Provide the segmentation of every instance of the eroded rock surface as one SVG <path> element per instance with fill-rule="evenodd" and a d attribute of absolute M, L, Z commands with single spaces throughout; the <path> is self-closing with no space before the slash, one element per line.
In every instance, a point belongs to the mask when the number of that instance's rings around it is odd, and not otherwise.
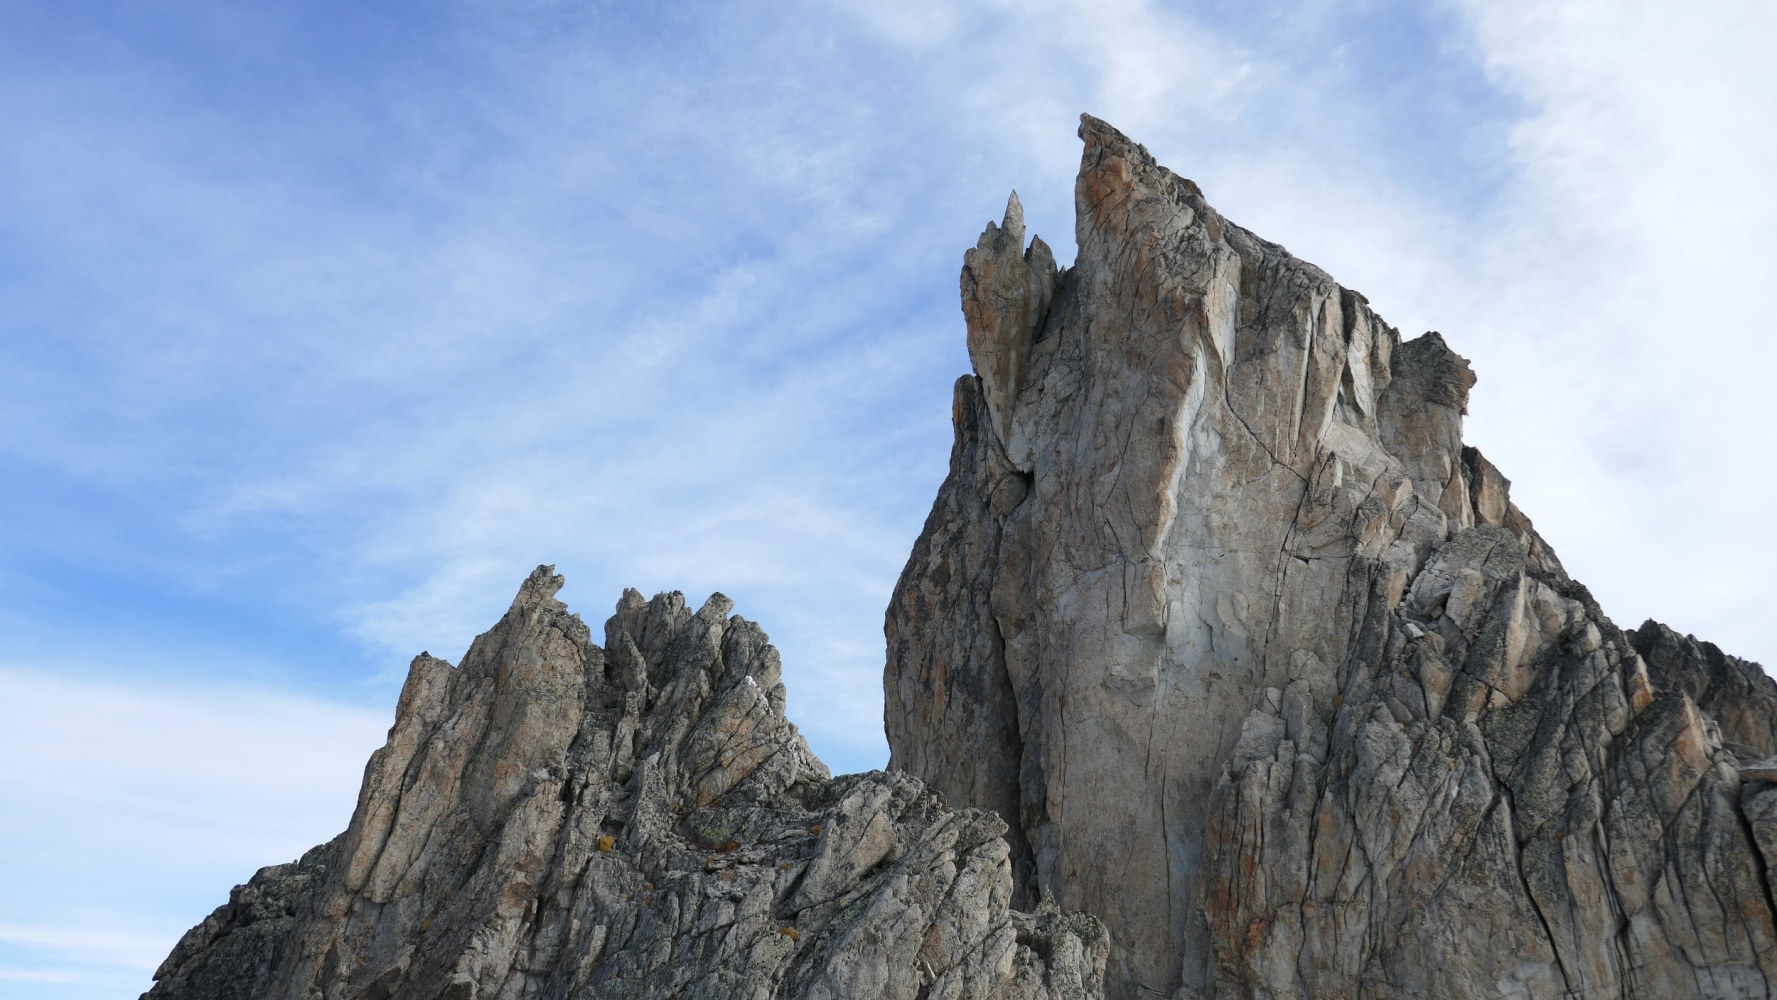
<path fill-rule="evenodd" d="M 991 812 L 949 809 L 916 778 L 879 772 L 832 778 L 785 717 L 778 655 L 758 626 L 735 615 L 720 594 L 693 612 L 676 592 L 647 601 L 628 590 L 605 628 L 605 646 L 554 597 L 562 579 L 540 566 L 499 624 L 476 640 L 459 667 L 424 654 L 414 660 L 386 746 L 372 755 L 350 828 L 294 864 L 265 868 L 179 943 L 157 974 L 151 1000 L 497 1000 L 625 998 L 925 998 L 955 1000 L 1082 1000 L 1099 997 L 1108 942 L 1098 920 L 1045 907 L 1015 913 L 1005 824 Z"/>
<path fill-rule="evenodd" d="M 1511 502 L 1509 481 L 1460 435 L 1473 373 L 1437 332 L 1404 341 L 1355 291 L 1220 216 L 1198 190 L 1106 124 L 1086 117 L 1076 199 L 1076 263 L 1046 280 L 1047 248 L 1010 245 L 1023 228 L 1016 202 L 966 258 L 962 292 L 975 374 L 957 382 L 952 466 L 889 606 L 886 717 L 893 762 L 958 804 L 997 810 L 1010 820 L 1019 901 L 1046 895 L 1104 918 L 1114 943 L 1106 990 L 1114 997 L 1328 998 L 1767 997 L 1777 994 L 1777 929 L 1768 870 L 1777 834 L 1777 686 L 1758 668 L 1653 623 L 1627 634 L 1613 625 Z"/>

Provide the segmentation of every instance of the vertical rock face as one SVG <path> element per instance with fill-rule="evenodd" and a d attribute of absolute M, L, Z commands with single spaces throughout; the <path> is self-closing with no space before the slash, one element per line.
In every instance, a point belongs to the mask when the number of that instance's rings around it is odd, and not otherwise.
<path fill-rule="evenodd" d="M 1777 939 L 1767 866 L 1777 845 L 1777 784 L 1777 725 L 1777 687 L 1757 668 L 1651 623 L 1631 635 L 1614 627 L 1511 502 L 1506 478 L 1460 436 L 1472 371 L 1435 332 L 1404 342 L 1355 291 L 1219 216 L 1198 190 L 1106 124 L 1086 117 L 1076 199 L 1076 263 L 1052 275 L 1040 242 L 1025 251 L 1017 202 L 967 256 L 961 285 L 975 374 L 957 382 L 952 466 L 889 607 L 885 714 L 893 761 L 956 804 L 996 810 L 1009 820 L 1018 901 L 1052 897 L 1105 919 L 1113 942 L 1107 992 L 1116 997 L 1763 997 L 1777 994 Z"/>
<path fill-rule="evenodd" d="M 1098 996 L 1108 946 L 1101 923 L 1087 915 L 1011 911 L 1012 877 L 1004 824 L 990 812 L 949 810 L 915 778 L 878 772 L 832 779 L 785 717 L 777 654 L 757 625 L 735 616 L 720 594 L 694 612 L 677 593 L 646 600 L 629 590 L 606 625 L 604 647 L 553 597 L 562 579 L 540 566 L 499 624 L 476 640 L 459 668 L 424 654 L 414 660 L 387 744 L 371 757 L 350 828 L 296 863 L 264 869 L 182 939 L 158 972 L 150 1000 L 527 1000 L 531 998 L 979 998 L 983 1000 L 1084 1000 Z"/>

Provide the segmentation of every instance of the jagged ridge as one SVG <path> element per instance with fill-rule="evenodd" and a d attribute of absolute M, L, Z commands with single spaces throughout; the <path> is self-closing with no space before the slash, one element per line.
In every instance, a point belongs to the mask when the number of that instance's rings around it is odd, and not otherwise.
<path fill-rule="evenodd" d="M 265 868 L 180 942 L 158 972 L 148 1000 L 524 1000 L 532 998 L 995 998 L 1026 1000 L 1098 997 L 1107 945 L 1102 925 L 1087 915 L 1010 911 L 1011 879 L 1003 821 L 977 810 L 951 811 L 914 777 L 878 772 L 832 778 L 785 717 L 778 655 L 758 626 L 735 615 L 719 593 L 693 613 L 678 592 L 647 600 L 628 590 L 606 626 L 603 649 L 553 595 L 563 582 L 549 567 L 538 567 L 499 624 L 475 640 L 459 669 L 424 653 L 413 661 L 387 744 L 372 755 L 350 828 L 294 864 Z"/>

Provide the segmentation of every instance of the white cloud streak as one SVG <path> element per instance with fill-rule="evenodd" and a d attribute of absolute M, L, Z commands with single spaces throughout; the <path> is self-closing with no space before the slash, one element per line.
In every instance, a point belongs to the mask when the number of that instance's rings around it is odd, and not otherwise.
<path fill-rule="evenodd" d="M 1481 375 L 1500 386 L 1478 397 L 1475 432 L 1513 474 L 1522 506 L 1543 525 L 1576 576 L 1590 585 L 1607 611 L 1631 627 L 1649 615 L 1770 665 L 1777 665 L 1777 620 L 1768 614 L 1777 590 L 1761 567 L 1777 558 L 1777 542 L 1757 527 L 1777 480 L 1777 428 L 1767 403 L 1777 344 L 1762 293 L 1777 260 L 1769 234 L 1777 220 L 1777 74 L 1766 43 L 1777 34 L 1777 10 L 1761 4 L 1614 4 L 1569 0 L 1554 4 L 1475 4 L 1468 8 L 1490 70 L 1534 109 L 1510 135 L 1519 173 L 1496 229 L 1482 234 L 1490 257 L 1456 313 L 1474 324 Z"/>

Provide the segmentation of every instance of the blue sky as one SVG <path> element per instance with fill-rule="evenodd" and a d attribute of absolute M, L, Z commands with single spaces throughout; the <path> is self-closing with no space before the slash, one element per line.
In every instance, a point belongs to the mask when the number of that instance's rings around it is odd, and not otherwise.
<path fill-rule="evenodd" d="M 1034 229 L 1070 258 L 1077 114 L 1105 116 L 1197 182 L 1230 217 L 1324 266 L 1410 335 L 1437 327 L 1479 370 L 1469 434 L 1515 481 L 1514 496 L 1623 626 L 1651 615 L 1766 663 L 1777 662 L 1767 501 L 1777 483 L 1768 383 L 1776 353 L 1763 297 L 1773 266 L 1777 18 L 1758 4 L 1277 2 L 811 3 L 192 3 L 0 3 L 0 685 L 0 906 L 0 994 L 34 998 L 134 996 L 173 940 L 259 865 L 285 860 L 344 827 L 364 757 L 381 740 L 407 660 L 422 648 L 454 659 L 540 561 L 566 573 L 565 600 L 596 624 L 624 587 L 728 593 L 783 649 L 793 717 L 838 771 L 880 766 L 881 611 L 948 458 L 950 382 L 967 369 L 955 287 L 961 253 L 1017 187 Z"/>

